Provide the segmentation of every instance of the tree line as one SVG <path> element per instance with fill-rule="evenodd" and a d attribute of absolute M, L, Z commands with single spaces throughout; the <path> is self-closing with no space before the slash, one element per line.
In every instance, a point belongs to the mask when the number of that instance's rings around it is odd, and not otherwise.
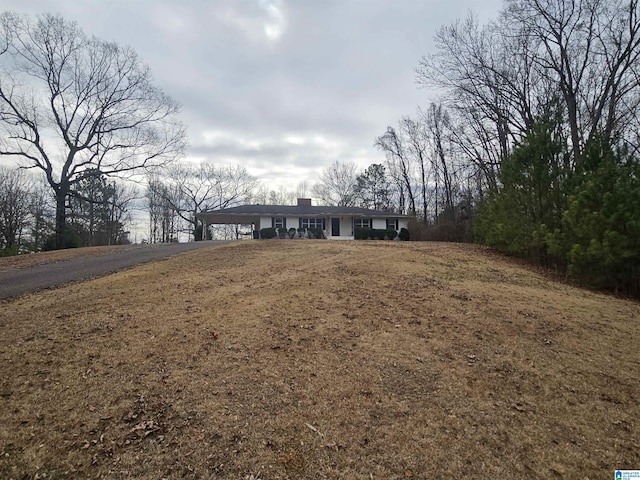
<path fill-rule="evenodd" d="M 177 120 L 178 104 L 154 85 L 150 70 L 131 48 L 86 35 L 77 24 L 47 13 L 34 18 L 6 12 L 0 15 L 0 63 L 2 70 L 0 77 L 0 155 L 18 159 L 22 168 L 39 171 L 46 181 L 55 200 L 54 248 L 66 248 L 71 240 L 68 217 L 69 203 L 89 202 L 89 210 L 97 205 L 95 199 L 83 195 L 89 190 L 102 190 L 98 195 L 115 197 L 119 192 L 105 192 L 114 185 L 104 178 L 131 177 L 170 163 L 182 154 L 186 143 L 184 126 Z M 113 217 L 117 213 L 113 209 L 109 214 Z M 89 230 L 94 226 L 90 217 Z"/>
<path fill-rule="evenodd" d="M 209 162 L 194 163 L 178 160 L 165 167 L 148 173 L 139 183 L 127 182 L 95 174 L 78 183 L 65 202 L 66 212 L 65 247 L 127 244 L 134 240 L 131 236 L 131 229 L 138 223 L 147 223 L 147 232 L 138 232 L 140 239 L 154 244 L 208 238 L 237 239 L 242 226 L 214 226 L 203 235 L 202 227 L 195 215 L 203 211 L 232 207 L 248 203 L 283 205 L 295 205 L 297 198 L 313 195 L 321 205 L 354 206 L 403 214 L 398 193 L 384 164 L 373 164 L 360 172 L 354 162 L 334 162 L 322 171 L 316 183 L 311 188 L 306 181 L 291 189 L 270 189 L 241 166 L 216 164 Z M 56 195 L 41 175 L 21 168 L 0 167 L 0 252 L 5 255 L 56 249 Z"/>
<path fill-rule="evenodd" d="M 56 221 L 55 212 L 56 208 L 55 197 L 49 186 L 43 178 L 23 169 L 0 167 L 0 256 L 21 253 L 56 249 L 55 225 Z M 134 188 L 101 176 L 90 176 L 78 184 L 66 202 L 66 216 L 65 243 L 67 247 L 126 244 L 130 242 L 127 227 L 130 222 L 130 208 L 137 195 Z"/>
<path fill-rule="evenodd" d="M 417 84 L 440 93 L 434 102 L 388 127 L 372 142 L 385 158 L 360 172 L 352 161 L 335 162 L 324 170 L 313 187 L 302 181 L 294 190 L 269 190 L 241 167 L 178 162 L 186 144 L 184 126 L 177 120 L 178 104 L 154 85 L 149 70 L 132 50 L 85 35 L 76 24 L 48 14 L 34 19 L 9 13 L 0 14 L 0 155 L 21 159 L 21 168 L 39 171 L 47 187 L 25 195 L 25 176 L 2 172 L 2 249 L 15 248 L 28 222 L 37 249 L 46 237 L 56 249 L 66 247 L 72 230 L 86 243 L 124 240 L 128 192 L 115 178 L 145 181 L 150 241 L 174 241 L 182 231 L 201 239 L 195 214 L 203 209 L 222 208 L 248 202 L 286 204 L 310 193 L 323 204 L 373 208 L 412 215 L 412 239 L 475 241 L 552 266 L 593 285 L 634 293 L 640 293 L 640 161 L 640 108 L 640 28 L 638 0 L 505 0 L 499 17 L 482 26 L 474 15 L 440 28 L 435 37 L 436 50 L 422 58 L 415 69 Z M 32 201 L 14 202 L 39 196 L 53 199 L 53 206 L 35 210 Z"/>
<path fill-rule="evenodd" d="M 185 127 L 177 119 L 179 105 L 154 84 L 150 70 L 131 48 L 86 35 L 78 25 L 59 16 L 47 14 L 32 17 L 6 12 L 0 15 L 0 155 L 18 160 L 18 170 L 3 168 L 0 172 L 0 250 L 3 254 L 90 245 L 129 243 L 132 209 L 146 209 L 149 225 L 148 242 L 176 242 L 180 236 L 198 239 L 204 237 L 195 216 L 199 211 L 228 207 L 247 202 L 285 204 L 307 194 L 309 187 L 304 181 L 293 191 L 282 188 L 276 192 L 262 185 L 241 166 L 218 165 L 206 161 L 198 165 L 181 160 L 186 143 Z M 344 192 L 341 204 L 350 204 L 356 200 L 376 208 L 391 208 L 386 184 L 366 197 L 364 191 L 386 177 L 380 168 L 372 169 Z M 337 179 L 338 183 L 327 177 L 327 188 L 332 189 L 348 178 Z M 233 235 L 226 226 L 218 234 Z M 143 195 L 132 185 L 142 185 Z M 206 238 L 215 232 L 205 232 Z"/>
<path fill-rule="evenodd" d="M 638 0 L 506 0 L 498 18 L 482 26 L 473 15 L 438 30 L 435 51 L 421 59 L 415 71 L 418 85 L 442 92 L 437 102 L 419 114 L 419 122 L 403 118 L 397 129 L 391 128 L 375 142 L 385 150 L 411 208 L 428 225 L 466 201 L 472 219 L 474 240 L 514 255 L 532 259 L 555 267 L 588 284 L 638 294 L 640 290 L 640 178 L 639 173 L 640 31 Z M 423 143 L 413 141 L 416 122 L 425 131 Z M 434 193 L 431 201 L 426 200 L 430 189 Z M 455 223 L 459 217 L 454 214 L 448 218 Z"/>
<path fill-rule="evenodd" d="M 240 166 L 196 165 L 179 161 L 186 143 L 184 126 L 177 120 L 178 104 L 153 84 L 151 72 L 132 49 L 86 35 L 77 24 L 47 13 L 34 19 L 7 12 L 0 16 L 0 61 L 3 71 L 0 80 L 0 155 L 19 159 L 21 169 L 39 172 L 48 188 L 47 202 L 41 197 L 44 214 L 23 214 L 43 226 L 30 227 L 35 251 L 44 247 L 43 238 L 51 248 L 129 242 L 125 225 L 136 196 L 124 180 L 146 183 L 144 199 L 149 221 L 148 241 L 155 242 L 175 241 L 186 232 L 192 239 L 203 237 L 194 215 L 201 210 L 227 207 L 247 202 L 281 204 L 291 203 L 310 192 L 322 203 L 331 205 L 360 206 L 419 216 L 424 223 L 465 220 L 464 198 L 469 198 L 469 183 L 462 186 L 463 165 L 453 165 L 453 145 L 449 137 L 453 129 L 448 113 L 440 106 L 433 106 L 416 119 L 403 118 L 398 129 L 390 128 L 374 142 L 386 155 L 386 164 L 374 163 L 361 173 L 351 161 L 336 162 L 324 170 L 311 190 L 304 181 L 294 190 L 268 190 Z M 23 232 L 8 220 L 3 223 L 12 231 L 2 248 L 13 249 Z M 5 211 L 13 213 L 16 203 L 7 198 Z M 418 187 L 412 170 L 417 164 L 420 171 Z"/>

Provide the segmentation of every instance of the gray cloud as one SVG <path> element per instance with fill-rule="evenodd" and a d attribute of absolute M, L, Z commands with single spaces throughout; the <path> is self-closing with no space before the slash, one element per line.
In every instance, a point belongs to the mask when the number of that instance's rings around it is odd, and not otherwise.
<path fill-rule="evenodd" d="M 151 67 L 158 85 L 183 105 L 181 117 L 188 126 L 191 146 L 188 152 L 190 158 L 243 164 L 272 183 L 307 180 L 314 181 L 316 173 L 335 160 L 355 160 L 364 167 L 370 163 L 383 161 L 383 157 L 373 146 L 374 139 L 404 114 L 413 114 L 418 105 L 427 103 L 430 93 L 415 88 L 413 70 L 420 58 L 432 48 L 432 38 L 438 27 L 466 15 L 469 8 L 480 7 L 476 0 L 372 0 L 367 2 L 340 0 L 192 0 L 188 2 L 145 0 L 115 0 L 108 2 L 80 2 L 73 0 L 4 0 L 4 8 L 32 14 L 48 11 L 76 21 L 90 34 L 132 46 Z M 482 1 L 481 19 L 495 17 L 502 0 Z"/>

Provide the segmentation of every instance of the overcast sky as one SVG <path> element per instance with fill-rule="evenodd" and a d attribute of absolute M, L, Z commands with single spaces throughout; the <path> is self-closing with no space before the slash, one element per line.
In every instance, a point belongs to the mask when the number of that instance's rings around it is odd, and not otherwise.
<path fill-rule="evenodd" d="M 0 0 L 1 9 L 31 14 L 51 12 L 77 22 L 88 34 L 133 47 L 151 68 L 158 85 L 182 105 L 181 118 L 188 128 L 189 140 L 188 159 L 243 165 L 273 188 L 283 185 L 293 189 L 303 179 L 312 184 L 321 170 L 336 160 L 355 160 L 361 168 L 384 161 L 383 155 L 373 147 L 374 139 L 406 114 L 414 114 L 419 105 L 427 105 L 433 93 L 416 88 L 413 70 L 422 55 L 432 52 L 435 30 L 474 11 L 482 22 L 496 17 L 503 0 L 168 0 Z"/>

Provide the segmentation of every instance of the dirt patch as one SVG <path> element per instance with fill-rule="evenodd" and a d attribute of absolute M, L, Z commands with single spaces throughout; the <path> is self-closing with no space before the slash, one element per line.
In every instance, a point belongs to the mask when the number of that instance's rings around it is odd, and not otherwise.
<path fill-rule="evenodd" d="M 640 304 L 563 285 L 475 246 L 389 242 L 267 241 L 237 243 L 198 251 L 91 281 L 2 303 L 0 349 L 0 478 L 159 478 L 292 479 L 303 478 L 608 478 L 616 468 L 638 468 L 640 461 L 639 427 L 640 355 L 636 344 L 640 328 Z"/>

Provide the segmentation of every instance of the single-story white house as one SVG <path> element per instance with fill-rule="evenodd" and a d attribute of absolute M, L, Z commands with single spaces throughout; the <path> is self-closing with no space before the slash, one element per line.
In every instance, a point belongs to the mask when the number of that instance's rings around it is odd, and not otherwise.
<path fill-rule="evenodd" d="M 216 224 L 236 224 L 251 225 L 254 233 L 254 238 L 258 238 L 260 230 L 264 228 L 293 229 L 322 229 L 325 237 L 329 239 L 354 239 L 355 228 L 392 229 L 398 232 L 403 228 L 407 228 L 409 216 L 364 208 L 350 207 L 324 206 L 313 206 L 310 198 L 299 198 L 296 205 L 246 205 L 202 212 L 195 216 L 203 223 L 203 234 L 208 231 L 208 226 Z"/>

